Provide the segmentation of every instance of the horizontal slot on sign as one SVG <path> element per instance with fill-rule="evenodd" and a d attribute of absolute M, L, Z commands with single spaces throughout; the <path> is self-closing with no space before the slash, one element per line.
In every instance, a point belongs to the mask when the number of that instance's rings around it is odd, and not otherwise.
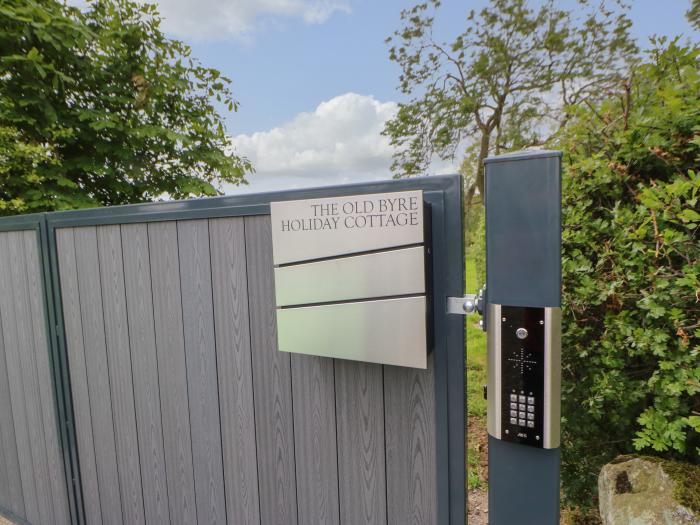
<path fill-rule="evenodd" d="M 290 309 L 317 306 L 341 304 L 354 303 L 361 301 L 372 301 L 392 299 L 398 299 L 416 297 L 420 297 L 424 294 L 403 294 L 399 295 L 384 296 L 370 297 L 364 297 L 360 299 L 355 298 L 355 299 L 332 301 L 326 301 L 322 302 L 298 304 L 279 306 L 278 309 Z"/>
<path fill-rule="evenodd" d="M 338 258 L 305 264 L 275 268 L 276 303 L 278 307 L 340 302 L 364 299 L 423 294 L 425 293 L 425 256 L 423 246 L 378 252 L 364 255 Z"/>
<path fill-rule="evenodd" d="M 427 368 L 426 317 L 426 296 L 415 297 L 282 309 L 277 309 L 277 319 L 279 351 L 416 368 Z"/>
<path fill-rule="evenodd" d="M 337 255 L 312 259 L 307 259 L 289 263 L 280 264 L 275 267 L 281 268 L 325 261 L 352 257 L 392 251 L 402 250 L 415 247 L 423 247 L 422 243 L 408 245 L 369 250 L 348 254 Z"/>

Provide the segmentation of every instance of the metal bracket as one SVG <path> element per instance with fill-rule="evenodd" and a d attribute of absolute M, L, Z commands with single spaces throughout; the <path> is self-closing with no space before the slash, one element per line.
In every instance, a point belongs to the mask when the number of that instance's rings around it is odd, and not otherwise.
<path fill-rule="evenodd" d="M 447 314 L 468 315 L 473 314 L 477 312 L 477 295 L 473 294 L 468 294 L 462 297 L 447 297 Z"/>
<path fill-rule="evenodd" d="M 485 294 L 485 286 L 480 289 L 478 294 L 468 294 L 461 297 L 447 297 L 446 309 L 448 314 L 463 315 L 471 315 L 477 313 L 484 315 L 484 306 L 485 302 L 484 298 Z M 480 322 L 483 329 L 483 318 Z"/>

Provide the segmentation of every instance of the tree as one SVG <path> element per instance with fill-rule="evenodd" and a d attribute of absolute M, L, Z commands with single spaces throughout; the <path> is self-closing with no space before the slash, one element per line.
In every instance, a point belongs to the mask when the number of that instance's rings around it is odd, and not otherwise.
<path fill-rule="evenodd" d="M 93 0 L 83 11 L 56 0 L 5 0 L 0 7 L 0 116 L 0 214 L 120 204 L 148 201 L 166 195 L 175 198 L 216 194 L 216 182 L 244 183 L 251 166 L 246 159 L 227 154 L 228 143 L 222 119 L 213 105 L 217 100 L 232 110 L 237 108 L 230 89 L 231 81 L 191 57 L 189 46 L 164 36 L 155 6 L 129 0 Z"/>
<path fill-rule="evenodd" d="M 700 162 L 700 47 L 657 40 L 646 61 L 634 69 L 630 81 L 595 106 L 577 108 L 554 147 L 564 150 L 562 265 L 563 296 L 562 373 L 562 472 L 564 493 L 569 502 L 587 502 L 594 495 L 599 468 L 617 455 L 639 451 L 698 463 L 700 459 Z"/>
<path fill-rule="evenodd" d="M 700 0 L 691 0 L 691 8 L 687 11 L 686 15 L 689 21 L 693 27 L 700 31 Z"/>
<path fill-rule="evenodd" d="M 471 184 L 467 192 L 469 200 L 476 188 L 483 193 L 483 160 L 491 153 L 541 144 L 547 141 L 546 133 L 557 129 L 566 119 L 566 108 L 572 105 L 590 104 L 619 83 L 623 72 L 636 53 L 636 47 L 629 35 L 630 22 L 624 8 L 611 9 L 597 2 L 592 7 L 587 0 L 579 0 L 580 7 L 590 11 L 579 18 L 557 6 L 554 0 L 547 1 L 538 9 L 530 8 L 528 0 L 493 0 L 477 16 L 473 10 L 467 17 L 465 30 L 450 43 L 439 43 L 433 36 L 433 23 L 441 1 L 431 0 L 402 12 L 403 27 L 386 41 L 391 44 L 390 59 L 398 63 L 401 69 L 399 88 L 411 100 L 400 104 L 397 116 L 387 123 L 384 132 L 398 150 L 392 168 L 399 177 L 421 174 L 429 165 L 434 155 L 444 159 L 452 158 L 464 142 L 474 159 L 471 169 Z"/>

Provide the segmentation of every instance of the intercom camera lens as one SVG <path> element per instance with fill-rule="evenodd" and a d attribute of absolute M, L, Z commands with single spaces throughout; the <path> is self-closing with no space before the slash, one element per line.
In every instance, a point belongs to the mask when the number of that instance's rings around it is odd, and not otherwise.
<path fill-rule="evenodd" d="M 524 339 L 528 336 L 528 332 L 527 329 L 521 327 L 516 330 L 516 335 L 520 340 Z"/>

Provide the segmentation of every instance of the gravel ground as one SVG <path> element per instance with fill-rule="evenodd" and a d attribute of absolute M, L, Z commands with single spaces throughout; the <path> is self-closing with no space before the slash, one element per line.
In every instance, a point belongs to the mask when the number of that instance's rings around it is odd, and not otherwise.
<path fill-rule="evenodd" d="M 488 525 L 488 491 L 481 489 L 476 489 L 468 492 L 468 521 L 469 525 Z"/>

